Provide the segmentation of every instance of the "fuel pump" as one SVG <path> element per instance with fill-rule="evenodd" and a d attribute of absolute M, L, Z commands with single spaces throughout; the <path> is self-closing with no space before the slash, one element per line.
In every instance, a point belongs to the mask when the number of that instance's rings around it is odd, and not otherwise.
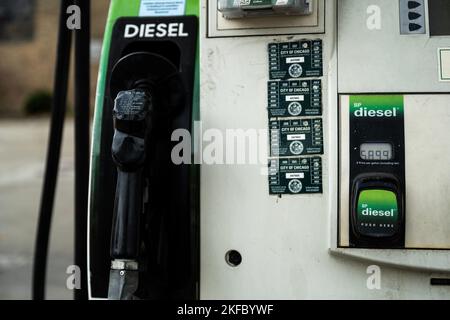
<path fill-rule="evenodd" d="M 202 165 L 201 188 L 201 270 L 200 297 L 206 299 L 320 299 L 337 298 L 366 299 L 449 298 L 449 287 L 435 285 L 445 283 L 450 276 L 450 203 L 448 199 L 450 151 L 448 135 L 449 118 L 450 4 L 444 0 L 354 0 L 276 1 L 255 0 L 241 1 L 203 1 L 205 33 L 201 37 L 202 90 L 200 110 L 203 130 L 246 132 L 245 141 L 251 141 L 254 130 L 267 130 L 268 140 L 258 145 L 264 155 L 258 165 L 220 164 Z"/>
<path fill-rule="evenodd" d="M 447 191 L 450 179 L 446 167 L 450 157 L 450 147 L 447 140 L 450 66 L 449 30 L 442 17 L 449 5 L 444 1 L 393 1 L 389 0 L 233 1 L 161 1 L 163 7 L 155 7 L 153 1 L 117 1 L 112 1 L 103 50 L 94 122 L 89 211 L 89 278 L 90 298 L 131 299 L 222 299 L 401 298 L 448 298 L 448 288 L 435 287 L 450 277 L 449 260 L 450 239 Z M 195 165 L 174 163 L 171 158 L 173 130 L 180 129 L 193 133 L 192 119 L 200 119 L 203 132 L 267 130 L 268 142 L 261 145 L 264 160 L 258 165 L 203 163 L 201 177 Z M 369 270 L 380 270 L 382 279 L 379 288 L 368 283 Z"/>
<path fill-rule="evenodd" d="M 146 1 L 112 1 L 105 42 L 111 44 L 103 49 L 94 133 L 93 162 L 91 180 L 90 230 L 89 243 L 90 293 L 92 298 L 127 299 L 194 299 L 198 297 L 198 214 L 196 194 L 196 168 L 188 164 L 175 165 L 170 157 L 174 143 L 171 139 L 172 132 L 177 129 L 192 131 L 193 110 L 198 104 L 196 69 L 198 21 L 196 1 L 183 3 L 182 14 L 156 13 Z"/>
<path fill-rule="evenodd" d="M 450 237 L 449 190 L 450 141 L 448 137 L 450 94 L 450 8 L 447 0 L 310 0 L 182 1 L 112 0 L 105 35 L 97 92 L 92 147 L 89 194 L 88 241 L 89 298 L 122 299 L 304 299 L 343 298 L 365 299 L 448 298 Z M 218 161 L 203 164 L 201 177 L 197 165 L 172 160 L 174 131 L 179 129 L 202 141 L 193 149 L 200 154 L 214 132 L 219 140 L 234 130 L 242 145 L 250 141 L 247 151 L 258 145 L 262 159 L 257 165 Z M 237 147 L 227 140 L 213 145 L 227 146 L 223 152 L 234 152 Z M 267 140 L 255 142 L 262 132 L 267 132 Z"/>

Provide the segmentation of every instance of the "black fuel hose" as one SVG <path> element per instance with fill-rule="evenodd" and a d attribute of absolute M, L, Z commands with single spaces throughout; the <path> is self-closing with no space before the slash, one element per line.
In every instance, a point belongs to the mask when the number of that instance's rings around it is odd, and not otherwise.
<path fill-rule="evenodd" d="M 87 279 L 87 223 L 88 201 L 89 169 L 89 164 L 90 114 L 90 0 L 76 0 L 75 3 L 79 6 L 81 14 L 81 29 L 76 31 L 75 36 L 75 145 L 75 215 L 74 219 L 75 223 L 74 241 L 75 245 L 74 252 L 74 256 L 75 264 L 80 268 L 81 288 L 75 290 L 74 295 L 75 300 L 88 300 Z"/>
<path fill-rule="evenodd" d="M 54 94 L 52 104 L 52 113 L 51 120 L 44 181 L 39 213 L 39 217 L 35 247 L 33 273 L 32 296 L 33 300 L 41 300 L 45 299 L 45 290 L 48 247 L 51 226 L 55 192 L 60 156 L 63 129 L 66 110 L 67 94 L 70 60 L 72 33 L 66 26 L 66 13 L 67 7 L 73 4 L 73 0 L 62 0 L 60 5 L 56 68 L 54 79 Z"/>

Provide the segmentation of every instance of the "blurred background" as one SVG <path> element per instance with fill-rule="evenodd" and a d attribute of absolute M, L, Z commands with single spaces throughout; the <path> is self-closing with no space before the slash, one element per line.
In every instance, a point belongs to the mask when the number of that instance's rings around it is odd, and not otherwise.
<path fill-rule="evenodd" d="M 44 172 L 48 135 L 56 51 L 57 29 L 59 6 L 59 0 L 0 0 L 0 299 L 31 299 L 32 262 L 40 198 Z M 68 110 L 65 124 L 63 145 L 50 244 L 49 261 L 47 276 L 47 299 L 72 299 L 74 293 L 66 288 L 66 268 L 73 263 L 73 240 L 74 182 L 73 87 L 71 80 L 68 101 Z M 109 2 L 108 0 L 92 1 L 91 83 L 91 115 L 93 112 L 95 90 L 104 29 Z M 73 80 L 73 70 L 69 78 Z"/>

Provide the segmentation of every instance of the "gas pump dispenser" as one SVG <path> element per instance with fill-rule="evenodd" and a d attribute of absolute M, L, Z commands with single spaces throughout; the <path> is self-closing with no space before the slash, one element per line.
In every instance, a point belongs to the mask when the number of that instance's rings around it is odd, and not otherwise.
<path fill-rule="evenodd" d="M 171 160 L 171 152 L 174 144 L 171 140 L 171 134 L 176 129 L 192 130 L 193 106 L 198 106 L 196 61 L 198 33 L 197 3 L 193 2 L 182 6 L 161 3 L 155 8 L 150 1 L 117 1 L 112 1 L 106 32 L 96 105 L 92 165 L 89 223 L 89 245 L 90 295 L 95 298 L 124 299 L 193 299 L 197 298 L 198 268 L 197 217 L 195 191 L 196 170 L 188 165 L 174 165 Z"/>
<path fill-rule="evenodd" d="M 371 0 L 251 1 L 203 1 L 202 21 L 205 28 L 201 40 L 202 59 L 201 116 L 203 133 L 212 130 L 268 129 L 268 144 L 263 144 L 261 165 L 201 165 L 201 266 L 200 297 L 207 299 L 303 299 L 344 298 L 363 299 L 450 298 L 450 287 L 435 285 L 448 283 L 450 268 L 450 219 L 449 187 L 450 141 L 448 131 L 450 123 L 449 67 L 450 30 L 448 26 L 450 7 L 448 1 Z M 260 173 L 266 165 L 269 173 Z"/>
<path fill-rule="evenodd" d="M 219 0 L 181 1 L 113 0 L 107 24 L 97 95 L 93 137 L 89 217 L 89 290 L 91 298 L 128 299 L 359 299 L 450 299 L 450 174 L 447 167 L 450 163 L 450 86 L 450 6 L 447 1 L 427 0 Z M 178 128 L 193 135 L 192 162 L 175 163 L 170 155 L 177 143 L 171 134 Z M 240 156 L 256 147 L 260 161 L 249 163 L 252 155 Z"/>

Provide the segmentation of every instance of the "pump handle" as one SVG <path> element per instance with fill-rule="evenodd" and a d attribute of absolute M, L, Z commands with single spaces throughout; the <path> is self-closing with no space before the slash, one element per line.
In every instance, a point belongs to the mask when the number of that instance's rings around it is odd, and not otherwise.
<path fill-rule="evenodd" d="M 151 97 L 148 89 L 133 89 L 119 92 L 116 98 L 113 113 L 115 130 L 112 145 L 112 158 L 117 167 L 117 179 L 111 239 L 110 253 L 113 260 L 137 260 L 139 253 L 139 243 L 140 217 L 142 213 L 143 199 L 143 173 L 146 157 L 146 141 L 149 134 L 151 120 Z"/>
<path fill-rule="evenodd" d="M 139 237 L 140 215 L 142 208 L 142 170 L 131 172 L 124 172 L 119 169 L 118 174 L 115 199 L 113 224 L 110 253 L 112 259 L 131 260 L 137 260 L 139 253 Z"/>

